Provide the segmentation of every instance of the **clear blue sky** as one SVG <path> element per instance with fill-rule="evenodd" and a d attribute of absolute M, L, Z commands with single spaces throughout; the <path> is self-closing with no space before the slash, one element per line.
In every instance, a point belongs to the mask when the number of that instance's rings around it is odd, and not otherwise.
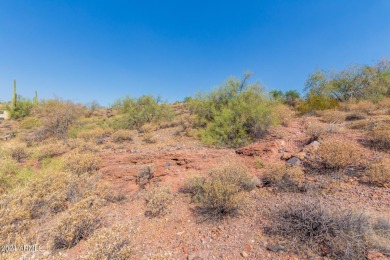
<path fill-rule="evenodd" d="M 319 68 L 328 69 L 340 69 L 351 63 L 373 63 L 382 58 L 390 58 L 390 0 L 318 0 L 218 1 L 189 0 L 183 1 L 119 1 L 81 0 L 77 1 L 29 0 L 0 0 L 0 100 L 10 100 L 12 91 L 13 79 L 17 79 L 19 94 L 31 98 L 37 89 L 41 98 L 61 97 L 79 102 L 98 101 L 104 106 L 127 94 L 135 97 L 145 94 L 159 94 L 169 101 L 180 100 L 199 91 L 208 91 L 232 75 L 241 76 L 246 70 L 254 73 L 253 79 L 262 83 L 268 90 L 273 89 L 287 90 L 292 89 L 302 90 L 308 74 Z"/>

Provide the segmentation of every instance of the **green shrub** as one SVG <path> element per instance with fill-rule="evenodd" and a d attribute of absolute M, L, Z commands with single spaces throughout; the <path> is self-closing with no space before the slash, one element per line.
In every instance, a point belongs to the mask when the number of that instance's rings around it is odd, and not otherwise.
<path fill-rule="evenodd" d="M 18 119 L 23 118 L 29 115 L 33 106 L 33 103 L 28 99 L 21 96 L 18 96 L 18 98 L 15 106 L 11 105 L 6 107 L 8 108 L 7 109 L 10 113 L 10 117 L 13 119 Z"/>
<path fill-rule="evenodd" d="M 248 86 L 247 81 L 250 75 L 246 75 L 244 80 L 236 80 L 233 78 L 229 79 L 222 87 L 215 89 L 212 93 L 201 95 L 189 102 L 189 108 L 197 117 L 197 124 L 199 128 L 202 128 L 201 133 L 201 138 L 204 143 L 220 146 L 237 147 L 244 145 L 250 142 L 254 139 L 262 136 L 270 126 L 276 122 L 276 118 L 273 112 L 273 103 L 268 100 L 263 91 L 257 84 Z"/>
<path fill-rule="evenodd" d="M 335 108 L 338 104 L 338 103 L 334 98 L 325 96 L 309 94 L 307 98 L 296 106 L 297 111 L 303 114 L 315 111 L 330 109 L 331 109 Z"/>
<path fill-rule="evenodd" d="M 151 96 L 143 96 L 136 99 L 137 98 L 126 97 L 116 102 L 114 106 L 116 108 L 124 115 L 120 120 L 121 122 L 114 123 L 113 127 L 131 129 L 138 129 L 145 124 L 153 122 L 157 123 L 174 118 L 174 112 L 170 106 L 161 102 L 160 98 L 155 98 Z"/>
<path fill-rule="evenodd" d="M 32 128 L 40 126 L 41 124 L 39 119 L 32 117 L 28 117 L 24 119 L 23 120 L 21 123 L 21 128 L 26 129 L 32 129 Z"/>

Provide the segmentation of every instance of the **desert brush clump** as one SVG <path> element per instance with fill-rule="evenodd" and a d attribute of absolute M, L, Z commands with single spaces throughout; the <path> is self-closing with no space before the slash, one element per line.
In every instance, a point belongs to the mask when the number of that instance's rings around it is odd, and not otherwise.
<path fill-rule="evenodd" d="M 150 188 L 150 189 L 146 191 L 145 199 L 146 203 L 146 208 L 145 215 L 148 216 L 152 217 L 156 217 L 164 215 L 168 212 L 168 207 L 173 197 L 171 193 L 170 188 L 167 186 L 163 186 L 155 185 Z"/>
<path fill-rule="evenodd" d="M 247 144 L 257 138 L 261 137 L 267 130 L 271 126 L 277 122 L 277 119 L 273 109 L 274 103 L 269 100 L 262 89 L 256 84 L 252 85 L 248 85 L 249 74 L 246 74 L 243 80 L 238 80 L 231 78 L 221 87 L 208 94 L 200 95 L 188 103 L 191 112 L 196 115 L 196 126 L 201 129 L 201 140 L 207 144 L 219 146 L 238 147 Z"/>
<path fill-rule="evenodd" d="M 54 142 L 49 142 L 37 148 L 34 154 L 34 157 L 38 159 L 39 161 L 50 158 L 55 158 L 53 157 L 59 156 L 66 153 L 68 151 L 68 147 L 62 142 L 52 141 Z"/>
<path fill-rule="evenodd" d="M 199 202 L 198 211 L 207 218 L 219 218 L 228 215 L 235 215 L 242 209 L 245 203 L 244 194 L 245 191 L 249 191 L 255 188 L 255 183 L 253 182 L 253 178 L 245 167 L 237 164 L 230 164 L 211 170 L 207 178 L 198 177 L 188 180 L 182 191 L 192 194 L 193 201 Z"/>
<path fill-rule="evenodd" d="M 142 138 L 144 142 L 150 144 L 157 143 L 158 140 L 157 137 L 150 133 L 145 133 L 147 134 L 144 134 L 143 138 Z"/>
<path fill-rule="evenodd" d="M 122 224 L 116 224 L 110 227 L 105 227 L 98 230 L 87 240 L 88 251 L 85 255 L 81 256 L 81 259 L 93 260 L 98 259 L 110 259 L 125 260 L 130 258 L 132 254 L 132 242 L 130 237 L 131 231 L 130 225 Z"/>
<path fill-rule="evenodd" d="M 34 108 L 34 116 L 41 118 L 43 129 L 47 134 L 62 139 L 67 137 L 68 132 L 70 128 L 76 121 L 79 117 L 83 115 L 84 107 L 81 105 L 76 104 L 70 101 L 54 100 L 46 100 L 39 105 Z"/>
<path fill-rule="evenodd" d="M 84 175 L 79 177 L 69 173 L 47 173 L 35 177 L 23 185 L 19 185 L 18 188 L 2 195 L 0 201 L 0 225 L 2 228 L 0 231 L 0 238 L 8 241 L 12 243 L 16 236 L 25 234 L 28 230 L 33 221 L 65 211 L 73 204 L 83 200 L 84 198 L 98 194 L 95 190 L 95 184 L 97 180 L 95 176 L 88 176 Z"/>
<path fill-rule="evenodd" d="M 118 130 L 113 133 L 112 132 L 111 138 L 113 142 L 118 143 L 129 142 L 133 140 L 133 131 L 127 130 Z"/>
<path fill-rule="evenodd" d="M 67 249 L 72 247 L 76 245 L 83 239 L 87 238 L 100 226 L 101 222 L 100 216 L 96 210 L 86 209 L 81 209 L 75 208 L 66 213 L 60 220 L 58 225 L 52 229 L 52 246 L 51 246 L 53 250 L 63 249 Z"/>
<path fill-rule="evenodd" d="M 364 173 L 364 174 L 367 178 L 368 183 L 381 187 L 385 187 L 389 188 L 390 186 L 390 159 L 386 158 L 382 158 L 381 160 L 373 163 L 368 166 Z"/>
<path fill-rule="evenodd" d="M 122 115 L 120 121 L 115 123 L 118 128 L 129 129 L 138 129 L 144 125 L 148 123 L 160 123 L 160 122 L 172 119 L 174 115 L 173 109 L 169 105 L 164 103 L 159 97 L 156 98 L 152 96 L 143 96 L 136 98 L 126 97 L 116 102 L 113 107 L 119 111 Z"/>
<path fill-rule="evenodd" d="M 266 171 L 263 175 L 262 180 L 265 186 L 269 186 L 277 188 L 279 190 L 284 191 L 301 192 L 306 191 L 305 182 L 305 176 L 303 171 L 300 166 L 288 165 L 279 165 L 271 168 Z"/>
<path fill-rule="evenodd" d="M 11 148 L 10 149 L 10 155 L 15 161 L 20 162 L 24 159 L 29 157 L 29 153 L 26 151 L 26 147 L 21 145 L 18 145 Z"/>
<path fill-rule="evenodd" d="M 95 129 L 83 130 L 78 133 L 76 137 L 81 138 L 85 140 L 86 141 L 90 141 L 92 140 L 97 141 L 103 138 L 108 137 L 113 133 L 112 129 L 108 128 L 102 129 L 104 128 L 97 128 Z"/>
<path fill-rule="evenodd" d="M 373 128 L 372 130 L 368 132 L 367 137 L 371 142 L 373 147 L 385 150 L 390 150 L 390 124 L 386 125 L 385 125 L 378 127 Z"/>
<path fill-rule="evenodd" d="M 320 120 L 326 123 L 343 123 L 345 120 L 345 115 L 342 111 L 334 110 L 324 110 L 317 113 L 321 116 Z"/>
<path fill-rule="evenodd" d="M 307 253 L 306 258 L 309 252 L 325 257 L 333 259 L 366 259 L 370 248 L 388 255 L 390 254 L 390 237 L 388 233 L 390 230 L 390 222 L 388 219 L 371 217 L 367 214 L 352 211 L 348 209 L 344 210 L 328 204 L 320 200 L 306 199 L 307 200 L 296 201 L 285 203 L 273 210 L 270 225 L 266 228 L 266 232 L 271 235 L 281 238 L 288 245 L 290 249 Z"/>
<path fill-rule="evenodd" d="M 153 177 L 153 176 L 155 169 L 155 165 L 143 165 L 139 170 L 137 176 L 136 183 L 142 187 L 144 187 Z"/>
<path fill-rule="evenodd" d="M 335 123 L 326 123 L 328 124 L 312 122 L 314 123 L 312 123 L 308 124 L 305 129 L 306 133 L 310 136 L 310 138 L 312 141 L 321 139 L 322 138 L 327 136 L 328 135 L 339 133 L 343 131 L 343 129 L 342 125 Z"/>
<path fill-rule="evenodd" d="M 348 167 L 364 167 L 367 161 L 367 157 L 366 153 L 359 144 L 351 140 L 346 139 L 341 137 L 334 137 L 332 138 L 327 138 L 321 141 L 321 143 L 310 163 L 314 166 L 319 163 L 323 168 L 331 170 L 342 170 Z"/>
<path fill-rule="evenodd" d="M 100 167 L 100 161 L 94 153 L 81 153 L 75 152 L 71 154 L 70 154 L 66 161 L 65 166 L 66 169 L 71 172 L 80 176 L 81 174 L 86 173 L 93 173 L 97 171 Z"/>

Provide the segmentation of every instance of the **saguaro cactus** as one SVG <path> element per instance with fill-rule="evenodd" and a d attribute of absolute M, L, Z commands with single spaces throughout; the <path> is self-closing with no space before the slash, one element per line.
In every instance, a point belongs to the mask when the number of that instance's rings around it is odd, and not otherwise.
<path fill-rule="evenodd" d="M 38 94 L 36 90 L 35 92 L 35 96 L 33 101 L 34 105 L 38 105 L 39 101 L 38 100 Z"/>
<path fill-rule="evenodd" d="M 16 105 L 17 101 L 17 97 L 16 86 L 16 80 L 14 80 L 14 88 L 13 92 L 12 107 L 14 109 L 16 109 L 17 103 Z"/>

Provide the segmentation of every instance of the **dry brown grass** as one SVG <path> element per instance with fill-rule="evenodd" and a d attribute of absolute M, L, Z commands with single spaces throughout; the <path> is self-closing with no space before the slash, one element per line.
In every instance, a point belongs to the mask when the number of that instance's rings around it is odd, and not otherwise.
<path fill-rule="evenodd" d="M 152 217 L 156 217 L 165 215 L 168 211 L 168 207 L 173 197 L 171 193 L 170 188 L 167 186 L 161 186 L 155 185 L 148 190 L 145 195 L 146 207 L 145 215 L 148 216 Z"/>
<path fill-rule="evenodd" d="M 244 191 L 249 191 L 255 188 L 255 184 L 253 181 L 253 176 L 250 175 L 248 171 L 244 166 L 234 164 L 230 164 L 211 170 L 208 178 L 204 179 L 198 177 L 187 182 L 186 186 L 183 187 L 183 191 L 190 193 L 193 197 L 193 201 L 199 202 L 198 211 L 207 218 L 219 218 L 228 215 L 235 215 L 242 209 L 245 207 L 245 200 Z"/>
<path fill-rule="evenodd" d="M 390 186 L 390 159 L 384 157 L 381 161 L 373 163 L 366 169 L 365 174 L 368 178 L 368 182 L 374 185 L 382 187 L 386 187 L 389 188 Z"/>
<path fill-rule="evenodd" d="M 303 171 L 300 167 L 291 165 L 279 165 L 271 168 L 272 169 L 267 170 L 262 179 L 265 186 L 271 186 L 277 188 L 278 190 L 285 191 L 300 192 L 305 191 L 305 176 Z"/>
<path fill-rule="evenodd" d="M 321 138 L 331 134 L 340 133 L 344 130 L 342 126 L 340 124 L 332 123 L 330 123 L 326 124 L 322 123 L 313 122 L 308 125 L 307 125 L 305 130 L 307 134 L 311 137 L 312 140 L 317 140 Z"/>
<path fill-rule="evenodd" d="M 89 237 L 100 225 L 101 221 L 98 212 L 90 209 L 72 209 L 68 212 L 62 217 L 58 225 L 52 229 L 51 233 L 52 239 L 52 249 L 56 250 L 59 249 L 65 249 L 70 248 L 78 244 L 81 240 Z"/>
<path fill-rule="evenodd" d="M 372 130 L 368 132 L 367 137 L 369 139 L 372 141 L 372 145 L 376 148 L 387 150 L 389 150 L 390 148 L 390 125 L 388 125 L 386 126 L 373 128 Z"/>
<path fill-rule="evenodd" d="M 87 253 L 80 258 L 83 259 L 92 260 L 99 259 L 112 259 L 123 260 L 130 259 L 132 252 L 131 239 L 129 236 L 131 232 L 131 228 L 129 225 L 121 224 L 115 224 L 114 226 L 110 227 L 103 228 L 97 231 L 89 238 L 87 242 L 88 246 Z"/>
<path fill-rule="evenodd" d="M 14 244 L 16 237 L 25 236 L 32 224 L 34 220 L 40 219 L 54 215 L 67 210 L 71 205 L 80 201 L 90 196 L 94 196 L 95 184 L 97 180 L 95 176 L 88 176 L 84 175 L 80 177 L 76 177 L 72 174 L 66 173 L 56 173 L 39 176 L 35 179 L 31 180 L 24 187 L 20 187 L 0 197 L 0 226 L 2 227 L 0 231 L 0 239 Z"/>
<path fill-rule="evenodd" d="M 349 113 L 346 117 L 345 120 L 348 121 L 353 121 L 366 119 L 367 116 L 364 114 L 360 112 L 351 112 L 353 113 Z"/>
<path fill-rule="evenodd" d="M 21 145 L 17 145 L 17 146 L 11 148 L 10 151 L 10 155 L 15 161 L 20 162 L 24 159 L 25 159 L 29 157 L 29 153 L 26 151 L 26 147 Z"/>
<path fill-rule="evenodd" d="M 322 201 L 310 199 L 298 201 L 280 206 L 274 211 L 271 220 L 272 225 L 265 230 L 270 234 L 281 237 L 289 247 L 304 253 L 312 252 L 320 256 L 335 259 L 366 259 L 369 249 L 375 249 L 385 254 L 389 255 L 390 251 L 390 237 L 388 233 L 390 230 L 390 221 L 385 219 L 377 219 L 369 217 L 367 214 L 357 213 L 350 210 L 342 210 L 329 205 Z"/>
<path fill-rule="evenodd" d="M 35 156 L 38 160 L 42 160 L 48 158 L 52 158 L 64 154 L 69 150 L 63 142 L 54 142 L 39 147 L 36 152 L 35 155 Z"/>
<path fill-rule="evenodd" d="M 334 137 L 332 138 L 327 138 L 322 141 L 316 153 L 313 163 L 320 162 L 325 169 L 340 170 L 344 169 L 347 167 L 358 167 L 366 165 L 367 158 L 366 154 L 358 143 L 341 137 Z"/>
<path fill-rule="evenodd" d="M 153 178 L 153 174 L 155 170 L 155 166 L 153 165 L 145 165 L 141 167 L 137 175 L 137 181 L 136 179 L 137 184 L 143 187 Z"/>
<path fill-rule="evenodd" d="M 150 144 L 157 143 L 158 140 L 157 137 L 150 133 L 145 133 L 143 137 L 143 141 L 146 143 Z"/>
<path fill-rule="evenodd" d="M 286 105 L 280 104 L 276 106 L 275 106 L 273 110 L 274 110 L 279 122 L 284 126 L 288 127 L 290 123 L 294 118 L 295 116 L 295 112 L 289 107 Z"/>
<path fill-rule="evenodd" d="M 366 100 L 364 100 L 357 103 L 341 103 L 339 107 L 340 110 L 348 112 L 359 112 L 367 114 L 369 114 L 378 109 L 378 106 L 370 101 Z"/>
<path fill-rule="evenodd" d="M 81 174 L 86 173 L 93 173 L 97 171 L 100 167 L 100 161 L 96 155 L 97 154 L 91 153 L 83 153 L 73 152 L 67 159 L 67 160 L 65 164 L 65 168 L 69 171 L 80 176 Z"/>
<path fill-rule="evenodd" d="M 113 142 L 118 143 L 128 142 L 133 140 L 133 135 L 132 137 L 133 131 L 129 130 L 119 130 L 115 132 L 111 135 L 111 137 Z"/>
<path fill-rule="evenodd" d="M 106 129 L 101 128 L 97 128 L 95 129 L 80 131 L 77 135 L 77 137 L 80 138 L 85 139 L 83 140 L 88 141 L 95 140 L 96 141 L 102 138 L 109 137 L 113 132 L 114 131 L 110 128 L 104 128 Z"/>
<path fill-rule="evenodd" d="M 335 110 L 323 110 L 325 111 L 320 111 L 318 112 L 321 117 L 321 120 L 325 122 L 326 123 L 343 123 L 345 120 L 345 113 Z"/>

